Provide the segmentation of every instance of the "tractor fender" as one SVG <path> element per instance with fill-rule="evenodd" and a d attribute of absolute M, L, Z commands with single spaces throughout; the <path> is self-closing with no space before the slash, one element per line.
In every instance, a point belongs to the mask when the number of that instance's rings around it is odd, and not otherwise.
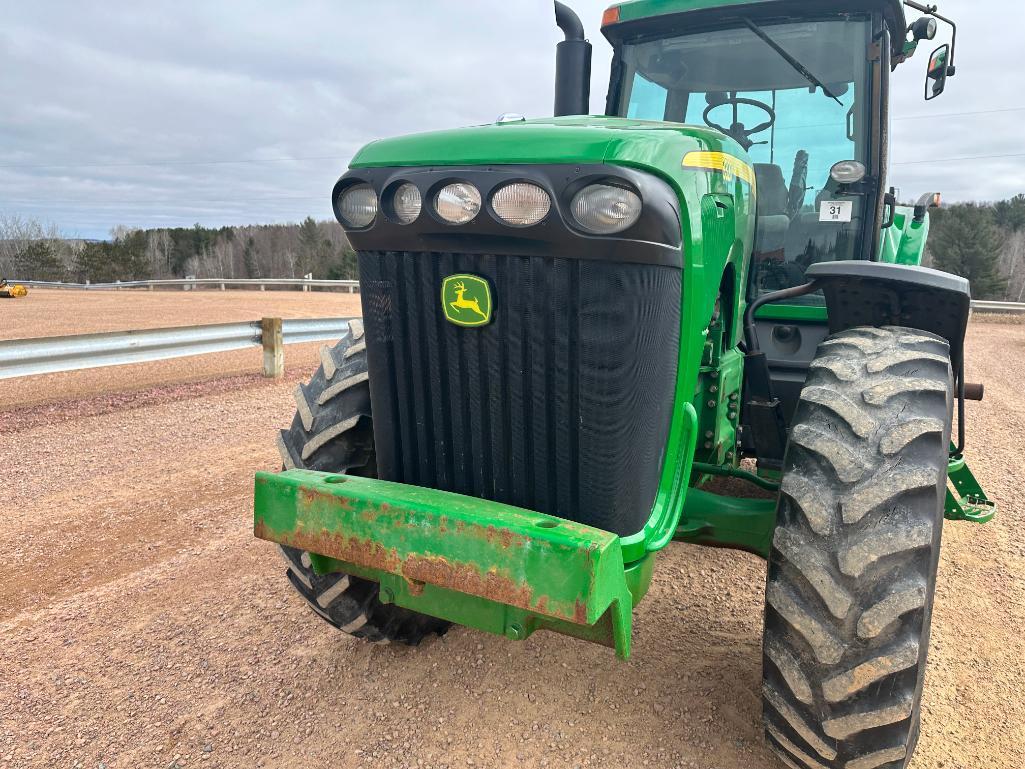
<path fill-rule="evenodd" d="M 899 326 L 919 329 L 944 337 L 950 344 L 952 363 L 955 373 L 963 360 L 964 340 L 971 309 L 970 282 L 965 278 L 925 267 L 863 261 L 837 261 L 812 264 L 806 271 L 806 277 L 822 289 L 826 300 L 830 333 L 834 334 L 858 326 Z"/>

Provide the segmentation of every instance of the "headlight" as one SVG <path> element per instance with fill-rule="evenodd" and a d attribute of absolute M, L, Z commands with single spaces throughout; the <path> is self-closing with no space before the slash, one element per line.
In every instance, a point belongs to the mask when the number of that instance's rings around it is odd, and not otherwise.
<path fill-rule="evenodd" d="M 525 183 L 512 183 L 501 188 L 492 196 L 491 203 L 496 215 L 506 223 L 519 226 L 527 226 L 535 224 L 546 217 L 551 207 L 551 198 L 545 190 L 535 184 Z"/>
<path fill-rule="evenodd" d="M 642 204 L 638 195 L 632 191 L 624 188 L 605 184 L 593 184 L 584 188 L 574 196 L 571 205 L 572 216 L 579 227 L 590 233 L 604 235 L 618 233 L 632 226 L 640 217 Z"/>
<path fill-rule="evenodd" d="M 438 192 L 434 202 L 435 209 L 439 216 L 446 221 L 453 224 L 464 224 L 474 219 L 481 209 L 481 194 L 472 184 L 460 182 L 447 185 Z"/>
<path fill-rule="evenodd" d="M 864 164 L 853 160 L 838 162 L 831 167 L 830 174 L 831 178 L 838 183 L 850 184 L 859 182 L 866 176 L 867 170 Z"/>
<path fill-rule="evenodd" d="M 396 218 L 403 224 L 409 224 L 416 220 L 420 214 L 422 205 L 420 190 L 413 184 L 408 182 L 403 184 L 394 192 L 393 205 Z"/>
<path fill-rule="evenodd" d="M 353 228 L 364 228 L 373 222 L 377 215 L 378 207 L 377 195 L 369 184 L 358 184 L 344 190 L 339 197 L 337 204 L 339 217 L 346 226 Z"/>

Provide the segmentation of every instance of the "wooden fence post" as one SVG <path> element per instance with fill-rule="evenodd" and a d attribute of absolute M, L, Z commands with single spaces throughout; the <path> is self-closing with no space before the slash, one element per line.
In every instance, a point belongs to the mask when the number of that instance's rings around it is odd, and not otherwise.
<path fill-rule="evenodd" d="M 279 378 L 284 376 L 284 356 L 282 326 L 282 318 L 262 318 L 261 323 L 261 335 L 263 351 L 263 373 L 264 377 Z"/>

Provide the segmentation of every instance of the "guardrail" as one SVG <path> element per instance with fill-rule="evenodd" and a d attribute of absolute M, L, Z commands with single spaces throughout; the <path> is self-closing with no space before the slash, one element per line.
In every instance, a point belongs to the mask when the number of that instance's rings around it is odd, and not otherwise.
<path fill-rule="evenodd" d="M 5 340 L 0 341 L 0 379 L 151 361 L 241 349 L 254 346 L 264 346 L 264 375 L 277 377 L 283 374 L 283 356 L 280 345 L 338 339 L 348 331 L 350 318 L 285 319 L 269 318 L 259 321 L 99 333 L 54 337 Z"/>
<path fill-rule="evenodd" d="M 351 293 L 358 293 L 360 283 L 356 280 L 341 280 L 298 278 L 186 278 L 184 279 L 164 279 L 121 281 L 110 283 L 69 283 L 45 281 L 8 280 L 12 284 L 21 284 L 29 287 L 80 290 L 113 290 L 147 288 L 151 290 L 158 288 L 181 288 L 185 290 L 193 290 L 206 286 L 214 286 L 224 290 L 229 286 L 256 287 L 263 291 L 268 287 L 284 287 L 301 288 L 305 291 L 312 287 L 344 289 Z"/>
<path fill-rule="evenodd" d="M 1025 314 L 1025 303 L 1019 303 L 979 300 L 972 302 L 972 308 L 974 312 L 1005 314 Z"/>

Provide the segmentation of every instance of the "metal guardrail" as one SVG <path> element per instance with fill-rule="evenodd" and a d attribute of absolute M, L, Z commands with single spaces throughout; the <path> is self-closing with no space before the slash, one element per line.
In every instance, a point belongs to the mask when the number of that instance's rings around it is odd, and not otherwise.
<path fill-rule="evenodd" d="M 266 278 L 262 279 L 250 278 L 186 278 L 184 279 L 164 279 L 121 281 L 110 283 L 69 283 L 45 281 L 8 280 L 12 284 L 18 284 L 30 287 L 78 290 L 110 290 L 148 288 L 172 288 L 179 287 L 185 290 L 192 290 L 202 286 L 215 286 L 224 291 L 228 286 L 257 287 L 264 291 L 266 287 L 292 287 L 307 290 L 312 287 L 345 289 L 350 293 L 358 293 L 359 282 L 355 280 L 343 280 L 292 278 Z"/>
<path fill-rule="evenodd" d="M 992 301 L 979 300 L 972 302 L 972 308 L 974 312 L 1005 314 L 1025 314 L 1025 303 L 1019 303 Z"/>
<path fill-rule="evenodd" d="M 216 286 L 224 290 L 227 286 L 258 287 L 263 291 L 267 286 L 300 288 L 307 290 L 312 287 L 345 289 L 351 293 L 357 293 L 359 289 L 359 280 L 341 280 L 294 278 L 268 278 L 264 279 L 244 278 L 227 279 L 217 278 L 186 278 L 184 279 L 157 279 L 88 284 L 39 281 L 9 280 L 13 284 L 21 284 L 29 287 L 83 290 L 109 290 L 147 288 L 151 289 L 164 287 L 169 288 L 179 287 L 185 290 L 195 289 L 201 286 Z M 1019 303 L 983 300 L 972 301 L 972 309 L 979 312 L 1009 314 L 1025 314 L 1025 303 Z"/>
<path fill-rule="evenodd" d="M 6 340 L 0 341 L 0 379 L 151 361 L 241 349 L 264 345 L 261 321 L 99 333 L 54 337 Z M 347 332 L 350 318 L 318 318 L 314 319 L 288 319 L 281 321 L 282 343 L 287 344 L 339 339 Z"/>

